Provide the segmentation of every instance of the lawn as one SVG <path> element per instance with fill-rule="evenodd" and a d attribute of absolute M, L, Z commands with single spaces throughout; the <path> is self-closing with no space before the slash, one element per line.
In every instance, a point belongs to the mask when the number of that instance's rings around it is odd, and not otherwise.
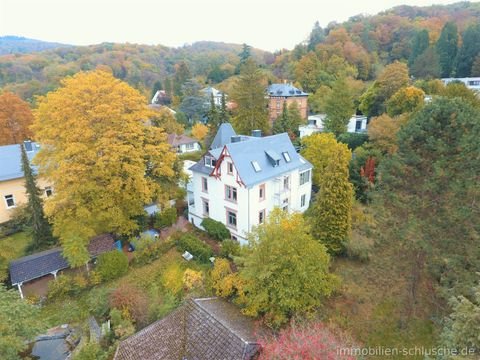
<path fill-rule="evenodd" d="M 31 236 L 24 232 L 19 232 L 14 234 L 0 239 L 0 281 L 5 280 L 8 276 L 8 266 L 9 262 L 25 255 L 26 249 L 31 241 Z"/>

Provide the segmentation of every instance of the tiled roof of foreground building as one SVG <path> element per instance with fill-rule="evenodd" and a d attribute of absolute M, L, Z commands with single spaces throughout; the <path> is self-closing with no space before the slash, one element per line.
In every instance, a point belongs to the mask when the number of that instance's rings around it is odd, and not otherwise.
<path fill-rule="evenodd" d="M 156 359 L 217 360 L 237 360 L 250 359 L 259 351 L 259 344 L 255 342 L 254 329 L 254 324 L 253 320 L 242 315 L 237 307 L 223 300 L 217 298 L 191 299 L 184 305 L 163 319 L 156 322 L 125 340 L 121 342 L 115 355 L 115 360 L 151 360 Z"/>

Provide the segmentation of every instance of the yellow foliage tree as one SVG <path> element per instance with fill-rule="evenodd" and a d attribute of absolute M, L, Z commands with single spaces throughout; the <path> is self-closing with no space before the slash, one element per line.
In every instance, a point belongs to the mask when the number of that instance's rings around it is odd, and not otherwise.
<path fill-rule="evenodd" d="M 408 119 L 406 115 L 393 118 L 386 114 L 381 114 L 383 115 L 373 118 L 371 121 L 368 128 L 368 135 L 370 140 L 374 147 L 385 153 L 392 154 L 397 151 L 397 140 L 396 135 L 402 125 L 405 124 Z"/>
<path fill-rule="evenodd" d="M 179 135 L 184 133 L 184 127 L 179 123 L 178 123 L 175 117 L 170 110 L 164 107 L 157 111 L 153 112 L 153 115 L 151 119 L 152 124 L 161 128 L 168 134 L 177 134 Z"/>
<path fill-rule="evenodd" d="M 187 269 L 184 271 L 183 278 L 183 283 L 184 287 L 188 290 L 195 288 L 201 287 L 203 283 L 203 276 L 202 272 L 193 270 L 191 269 Z"/>
<path fill-rule="evenodd" d="M 208 127 L 205 125 L 200 123 L 196 123 L 192 128 L 192 136 L 196 139 L 200 141 L 202 141 L 208 133 Z"/>
<path fill-rule="evenodd" d="M 31 132 L 29 128 L 33 121 L 33 116 L 29 105 L 15 94 L 9 92 L 5 92 L 0 95 L 0 145 L 5 145 L 21 143 L 32 136 Z"/>
<path fill-rule="evenodd" d="M 54 234 L 61 240 L 65 255 L 72 266 L 83 265 L 89 258 L 87 247 L 90 237 L 103 232 L 111 232 L 119 234 L 131 234 L 137 227 L 134 217 L 143 214 L 143 205 L 153 200 L 166 201 L 168 196 L 163 190 L 165 183 L 174 181 L 175 173 L 173 166 L 176 157 L 166 142 L 166 135 L 161 128 L 145 126 L 145 121 L 151 114 L 146 105 L 146 100 L 138 91 L 104 71 L 81 72 L 63 80 L 60 88 L 37 100 L 38 106 L 34 113 L 35 119 L 33 129 L 42 147 L 35 160 L 40 167 L 41 174 L 55 184 L 56 195 L 45 206 L 46 214 L 52 219 Z"/>
<path fill-rule="evenodd" d="M 171 263 L 166 269 L 162 275 L 162 282 L 163 286 L 167 289 L 174 295 L 178 294 L 182 289 L 183 284 L 184 274 L 180 266 L 176 263 Z"/>
<path fill-rule="evenodd" d="M 243 283 L 237 273 L 233 273 L 230 264 L 228 260 L 219 258 L 215 260 L 214 267 L 211 272 L 212 287 L 214 290 L 216 295 L 222 297 L 230 297 L 236 294 L 241 302 L 244 298 L 243 287 Z"/>
<path fill-rule="evenodd" d="M 394 116 L 399 115 L 405 113 L 410 113 L 415 111 L 419 109 L 424 103 L 424 99 L 425 95 L 424 91 L 420 89 L 413 86 L 408 86 L 397 91 L 386 103 L 387 111 L 390 116 Z"/>

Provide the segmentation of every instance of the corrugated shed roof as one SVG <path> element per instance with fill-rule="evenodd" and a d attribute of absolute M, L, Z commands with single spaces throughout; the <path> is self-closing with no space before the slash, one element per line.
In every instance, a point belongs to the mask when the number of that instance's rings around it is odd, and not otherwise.
<path fill-rule="evenodd" d="M 24 176 L 22 168 L 21 155 L 21 148 L 19 143 L 14 145 L 10 145 L 0 146 L 0 181 L 4 181 L 16 179 L 21 178 Z M 35 143 L 31 143 L 32 145 L 32 151 L 27 151 L 27 155 L 30 161 L 32 160 L 35 155 L 39 150 L 39 146 Z M 33 171 L 36 171 L 35 167 Z"/>
<path fill-rule="evenodd" d="M 250 359 L 259 351 L 259 346 L 255 341 L 253 320 L 242 315 L 237 307 L 218 298 L 209 298 L 190 300 L 184 305 L 163 319 L 158 321 L 134 335 L 121 342 L 115 355 L 115 360 L 142 360 L 165 359 L 212 360 L 237 360 Z"/>
<path fill-rule="evenodd" d="M 68 268 L 69 264 L 62 255 L 62 248 L 55 248 L 53 249 L 44 251 L 18 259 L 11 262 L 9 267 L 11 282 L 13 285 L 29 281 L 44 276 L 53 272 Z"/>
<path fill-rule="evenodd" d="M 218 129 L 217 133 L 214 138 L 210 147 L 212 149 L 221 148 L 225 145 L 231 142 L 231 137 L 236 135 L 235 131 L 230 123 L 222 123 Z"/>
<path fill-rule="evenodd" d="M 308 96 L 308 94 L 295 87 L 291 84 L 271 84 L 268 88 L 267 92 L 269 96 L 290 97 Z"/>

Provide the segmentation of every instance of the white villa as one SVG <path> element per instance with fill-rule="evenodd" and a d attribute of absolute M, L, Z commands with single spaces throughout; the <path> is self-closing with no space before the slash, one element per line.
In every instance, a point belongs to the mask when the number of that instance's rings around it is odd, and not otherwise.
<path fill-rule="evenodd" d="M 322 132 L 324 129 L 323 123 L 326 117 L 326 114 L 308 115 L 308 121 L 307 125 L 303 125 L 299 126 L 300 138 L 311 135 L 318 132 Z M 347 128 L 347 132 L 352 133 L 359 133 L 367 131 L 367 126 L 368 120 L 366 116 L 353 115 L 350 119 Z"/>
<path fill-rule="evenodd" d="M 188 187 L 188 199 L 189 221 L 200 229 L 203 218 L 209 217 L 225 224 L 234 238 L 245 245 L 247 233 L 255 226 L 263 223 L 271 210 L 275 207 L 279 207 L 288 212 L 303 212 L 308 208 L 311 196 L 311 179 L 312 165 L 296 152 L 292 143 L 286 133 L 270 136 L 262 137 L 259 130 L 253 131 L 252 136 L 237 135 L 229 123 L 224 123 L 220 127 L 212 143 L 211 149 L 204 155 L 202 159 L 190 168 L 192 173 L 191 182 Z"/>
<path fill-rule="evenodd" d="M 210 105 L 211 96 L 213 95 L 215 105 L 220 107 L 221 106 L 221 102 L 222 96 L 223 93 L 215 88 L 208 86 L 210 87 L 203 88 L 201 91 L 202 94 L 207 98 L 208 106 Z"/>

